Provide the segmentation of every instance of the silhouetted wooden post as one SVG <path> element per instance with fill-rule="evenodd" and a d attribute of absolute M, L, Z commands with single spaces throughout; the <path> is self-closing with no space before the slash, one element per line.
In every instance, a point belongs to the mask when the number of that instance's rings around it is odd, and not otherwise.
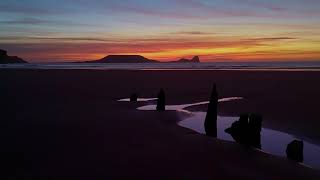
<path fill-rule="evenodd" d="M 261 149 L 261 137 L 262 121 L 262 117 L 259 115 L 255 114 L 251 114 L 249 118 L 249 132 L 248 141 L 249 145 L 259 149 Z"/>
<path fill-rule="evenodd" d="M 302 141 L 295 140 L 288 144 L 286 151 L 287 157 L 287 158 L 298 162 L 303 162 L 303 148 L 304 146 L 303 141 Z"/>
<path fill-rule="evenodd" d="M 262 120 L 262 116 L 261 116 L 257 114 L 251 114 L 250 116 L 246 114 L 242 114 L 239 120 L 232 123 L 231 127 L 226 129 L 225 132 L 231 135 L 236 142 L 249 146 L 250 146 L 261 149 L 261 138 Z"/>
<path fill-rule="evenodd" d="M 207 112 L 204 125 L 206 134 L 207 136 L 216 137 L 217 137 L 217 110 L 218 100 L 218 96 L 216 88 L 216 86 L 214 83 L 213 88 L 211 94 L 210 101 L 209 103 Z"/>
<path fill-rule="evenodd" d="M 157 111 L 165 111 L 165 93 L 163 89 L 161 89 L 159 93 L 157 99 L 158 97 L 157 102 L 157 108 L 156 106 Z"/>
<path fill-rule="evenodd" d="M 249 144 L 248 140 L 250 135 L 249 134 L 249 124 L 248 120 L 249 116 L 248 114 L 241 114 L 239 120 L 232 123 L 231 127 L 226 129 L 225 128 L 225 132 L 231 135 L 235 141 L 241 144 L 245 144 L 245 145 Z"/>
<path fill-rule="evenodd" d="M 136 102 L 138 99 L 138 95 L 136 93 L 132 93 L 134 94 L 131 94 L 130 98 L 130 102 Z"/>

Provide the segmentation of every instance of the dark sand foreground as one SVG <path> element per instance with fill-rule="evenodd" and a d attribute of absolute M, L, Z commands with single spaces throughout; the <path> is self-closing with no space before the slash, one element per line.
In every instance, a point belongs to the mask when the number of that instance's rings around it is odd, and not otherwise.
<path fill-rule="evenodd" d="M 133 92 L 137 92 L 144 97 L 155 97 L 160 87 L 165 88 L 168 104 L 176 104 L 189 103 L 207 100 L 213 83 L 217 82 L 219 97 L 244 96 L 244 101 L 223 103 L 219 108 L 219 114 L 236 115 L 245 112 L 254 112 L 263 114 L 265 126 L 310 138 L 314 142 L 320 143 L 320 122 L 318 115 L 320 104 L 320 72 L 272 72 L 218 71 L 109 71 L 87 70 L 0 70 L 1 140 L 1 164 L 5 166 L 0 176 L 16 178 L 60 178 L 64 177 L 84 179 L 117 179 L 121 178 L 140 179 L 233 179 L 237 177 L 252 179 L 320 179 L 320 172 L 282 158 L 272 156 L 246 148 L 238 144 L 209 138 L 176 125 L 178 118 L 176 112 L 143 112 L 135 110 L 141 103 L 132 104 L 115 101 L 121 98 L 125 98 Z M 206 109 L 200 105 L 199 109 Z"/>

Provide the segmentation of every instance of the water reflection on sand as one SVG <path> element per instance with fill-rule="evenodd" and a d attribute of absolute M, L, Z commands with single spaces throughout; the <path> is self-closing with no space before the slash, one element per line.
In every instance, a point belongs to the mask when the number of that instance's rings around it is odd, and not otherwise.
<path fill-rule="evenodd" d="M 298 138 L 296 136 L 286 133 L 279 131 L 266 128 L 262 128 L 261 134 L 261 138 L 262 150 L 267 153 L 279 156 L 287 157 L 285 151 L 288 143 Z M 306 141 L 301 137 L 297 139 L 304 140 L 304 164 L 314 168 L 320 169 L 320 146 L 310 143 Z M 206 114 L 205 112 L 192 112 L 193 116 L 189 116 L 184 118 L 183 120 L 178 123 L 180 126 L 188 128 L 202 134 L 205 134 L 204 126 L 203 126 Z M 230 127 L 233 122 L 239 119 L 239 117 L 228 117 L 218 116 L 217 127 L 218 125 L 218 138 L 229 141 L 234 141 L 230 134 L 226 133 L 224 130 L 229 127 Z"/>
<path fill-rule="evenodd" d="M 288 143 L 297 138 L 297 136 L 286 133 L 279 131 L 266 128 L 262 128 L 261 135 L 262 151 L 271 154 L 285 157 L 286 155 L 285 151 Z M 204 123 L 206 112 L 192 112 L 185 109 L 190 107 L 207 104 L 210 102 L 204 101 L 202 102 L 192 103 L 188 104 L 172 105 L 166 105 L 166 110 L 177 111 L 190 114 L 192 116 L 182 116 L 180 121 L 178 123 L 180 126 L 191 129 L 199 133 L 204 134 L 205 132 L 204 127 Z M 301 137 L 297 139 L 304 140 L 304 164 L 313 168 L 320 169 L 320 146 L 308 142 Z M 224 130 L 232 125 L 231 124 L 239 119 L 239 117 L 234 117 L 218 116 L 218 138 L 224 140 L 230 141 L 234 141 L 230 134 L 226 133 Z M 155 104 L 142 106 L 137 108 L 139 110 L 152 111 L 157 109 Z M 238 100 L 242 100 L 242 97 L 228 97 L 219 99 L 219 102 L 225 102 Z M 156 100 L 158 98 L 141 98 L 137 100 L 143 102 Z M 129 101 L 129 98 L 120 100 L 121 101 Z"/>

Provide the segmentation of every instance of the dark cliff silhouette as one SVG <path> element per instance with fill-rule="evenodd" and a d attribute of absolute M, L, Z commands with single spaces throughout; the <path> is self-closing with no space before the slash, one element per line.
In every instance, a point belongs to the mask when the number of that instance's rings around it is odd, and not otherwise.
<path fill-rule="evenodd" d="M 137 102 L 138 98 L 138 97 L 137 93 L 132 93 L 134 94 L 131 94 L 130 98 L 130 102 Z"/>
<path fill-rule="evenodd" d="M 249 146 L 250 146 L 261 149 L 261 137 L 262 121 L 262 117 L 259 115 L 255 114 L 251 114 L 250 116 L 246 114 L 242 114 L 244 115 L 241 115 L 239 120 L 234 122 L 231 127 L 226 129 L 225 132 L 230 134 L 236 142 Z"/>
<path fill-rule="evenodd" d="M 157 111 L 165 111 L 165 103 L 166 105 L 165 100 L 165 93 L 163 89 L 161 89 L 157 97 L 158 98 L 157 101 L 157 108 L 156 106 Z"/>
<path fill-rule="evenodd" d="M 0 64 L 4 64 L 17 63 L 27 63 L 26 61 L 16 56 L 9 56 L 7 55 L 7 51 L 0 49 Z"/>
<path fill-rule="evenodd" d="M 191 59 L 189 59 L 183 58 L 177 61 L 172 61 L 170 62 L 179 63 L 200 63 L 200 58 L 197 56 L 195 56 Z"/>
<path fill-rule="evenodd" d="M 94 63 L 147 63 L 156 62 L 158 61 L 152 60 L 151 60 L 142 56 L 138 55 L 110 55 L 101 59 L 93 61 L 87 61 L 85 62 Z"/>
<path fill-rule="evenodd" d="M 161 61 L 154 60 L 146 58 L 140 55 L 110 55 L 98 60 L 88 61 L 82 62 L 85 63 L 161 63 Z M 183 59 L 185 58 L 175 61 L 167 61 L 170 63 L 186 63 L 190 62 L 195 63 L 200 63 L 200 58 L 197 56 L 196 56 L 190 60 L 188 59 Z M 78 63 L 80 62 L 75 62 Z"/>
<path fill-rule="evenodd" d="M 207 136 L 216 137 L 217 137 L 217 114 L 218 98 L 218 94 L 216 89 L 216 85 L 214 83 L 213 88 L 211 94 L 210 101 L 209 103 L 207 112 L 204 124 L 205 130 Z"/>
<path fill-rule="evenodd" d="M 298 162 L 303 162 L 303 149 L 304 145 L 303 141 L 302 141 L 295 140 L 288 144 L 286 151 L 287 157 L 287 158 Z"/>

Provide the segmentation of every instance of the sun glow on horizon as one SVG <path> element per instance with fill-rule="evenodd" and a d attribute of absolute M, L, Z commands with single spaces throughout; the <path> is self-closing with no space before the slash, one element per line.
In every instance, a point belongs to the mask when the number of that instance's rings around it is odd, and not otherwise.
<path fill-rule="evenodd" d="M 320 1 L 304 0 L 263 1 L 259 0 L 238 1 L 232 0 L 184 0 L 160 1 L 132 0 L 121 2 L 114 0 L 107 1 L 93 0 L 90 4 L 83 2 L 64 1 L 53 3 L 47 0 L 31 0 L 27 2 L 18 2 L 6 0 L 0 2 L 0 49 L 6 49 L 10 54 L 19 56 L 31 62 L 50 62 L 95 60 L 111 54 L 139 54 L 151 59 L 166 61 L 187 58 L 197 55 L 204 61 L 293 61 L 297 60 L 314 61 L 320 60 Z M 63 8 L 57 4 L 64 4 Z"/>

